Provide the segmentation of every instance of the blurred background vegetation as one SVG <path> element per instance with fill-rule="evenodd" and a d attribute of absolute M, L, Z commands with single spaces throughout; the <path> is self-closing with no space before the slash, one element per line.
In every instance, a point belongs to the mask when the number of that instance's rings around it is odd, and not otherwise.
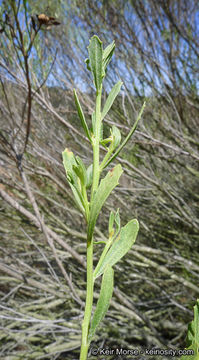
<path fill-rule="evenodd" d="M 121 78 L 124 84 L 120 95 L 104 123 L 105 131 L 109 135 L 109 126 L 117 124 L 124 136 L 128 133 L 144 101 L 147 101 L 146 109 L 135 133 L 118 160 L 122 164 L 124 171 L 121 181 L 104 208 L 97 225 L 96 240 L 103 239 L 107 237 L 109 212 L 120 207 L 122 225 L 136 216 L 140 223 L 139 235 L 134 246 L 116 268 L 114 296 L 108 313 L 95 338 L 94 347 L 111 348 L 140 349 L 158 347 L 165 349 L 184 349 L 187 327 L 193 316 L 193 308 L 199 293 L 199 234 L 198 206 L 199 162 L 199 5 L 197 0 L 156 0 L 56 1 L 9 0 L 0 2 L 0 201 L 0 358 L 12 360 L 25 359 L 78 359 L 85 294 L 86 275 L 85 268 L 86 239 L 85 224 L 75 205 L 65 178 L 61 154 L 66 147 L 81 157 L 87 166 L 92 162 L 92 152 L 83 134 L 74 104 L 72 89 L 76 88 L 89 123 L 93 107 L 94 89 L 90 75 L 84 62 L 90 37 L 96 33 L 106 46 L 115 39 L 116 49 L 107 78 L 103 95 L 103 103 L 113 84 Z M 40 13 L 55 18 L 61 24 L 48 26 L 39 24 L 37 17 Z M 116 359 L 113 355 L 105 359 Z M 95 260 L 99 254 L 96 248 Z"/>

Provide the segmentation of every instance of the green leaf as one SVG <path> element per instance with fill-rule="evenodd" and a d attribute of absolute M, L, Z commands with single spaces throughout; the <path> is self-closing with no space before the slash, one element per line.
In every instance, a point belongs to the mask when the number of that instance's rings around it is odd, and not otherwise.
<path fill-rule="evenodd" d="M 108 138 L 106 138 L 101 141 L 100 142 L 101 145 L 107 150 L 109 149 L 107 147 L 106 144 L 111 143 L 112 139 L 111 136 Z"/>
<path fill-rule="evenodd" d="M 93 164 L 89 165 L 89 166 L 86 171 L 87 175 L 86 187 L 88 188 L 92 185 L 93 173 Z"/>
<path fill-rule="evenodd" d="M 82 213 L 85 215 L 85 205 L 84 200 L 79 190 L 71 183 L 70 182 L 70 186 L 72 190 L 76 204 Z"/>
<path fill-rule="evenodd" d="M 74 171 L 73 168 L 75 166 L 77 166 L 77 163 L 74 155 L 72 151 L 70 151 L 67 147 L 62 154 L 64 167 L 66 172 L 67 178 L 68 181 L 71 182 L 77 186 L 78 183 L 77 176 Z"/>
<path fill-rule="evenodd" d="M 198 299 L 196 304 L 194 307 L 194 320 L 190 323 L 189 323 L 188 327 L 187 342 L 187 346 L 186 351 L 189 350 L 193 350 L 194 354 L 189 356 L 187 355 L 180 358 L 182 360 L 199 360 L 199 299 Z"/>
<path fill-rule="evenodd" d="M 118 208 L 115 214 L 111 211 L 109 219 L 109 238 L 114 236 L 115 237 L 117 236 L 120 230 L 120 221 L 119 208 Z M 113 225 L 114 227 L 114 222 L 116 226 L 116 228 L 114 231 Z"/>
<path fill-rule="evenodd" d="M 89 63 L 89 58 L 86 58 L 85 61 L 87 68 L 87 70 L 91 71 L 90 62 Z"/>
<path fill-rule="evenodd" d="M 117 236 L 120 230 L 120 219 L 119 208 L 118 208 L 116 213 L 115 216 L 115 220 L 116 228 L 114 236 Z"/>
<path fill-rule="evenodd" d="M 104 71 L 105 71 L 109 63 L 110 62 L 114 52 L 115 48 L 115 43 L 114 41 L 104 49 L 103 54 L 103 63 Z"/>
<path fill-rule="evenodd" d="M 114 125 L 113 126 L 111 132 L 113 139 L 113 150 L 115 150 L 117 148 L 121 141 L 121 134 L 119 129 Z"/>
<path fill-rule="evenodd" d="M 83 162 L 79 156 L 76 156 L 76 158 L 77 166 L 73 166 L 73 168 L 75 172 L 79 178 L 81 182 L 82 186 L 86 186 L 87 179 L 87 175 L 85 166 Z"/>
<path fill-rule="evenodd" d="M 95 111 L 94 111 L 91 116 L 92 118 L 92 131 L 94 135 L 95 133 L 95 124 L 96 122 Z"/>
<path fill-rule="evenodd" d="M 89 56 L 89 62 L 93 76 L 95 86 L 97 91 L 99 91 L 101 87 L 102 83 L 102 80 L 105 74 L 104 73 L 102 63 L 103 52 L 102 43 L 99 38 L 95 35 L 91 38 L 88 48 Z"/>
<path fill-rule="evenodd" d="M 115 217 L 115 216 L 114 212 L 111 211 L 109 218 L 109 229 L 108 227 L 109 231 L 109 237 L 111 237 L 111 235 L 113 232 L 113 228 Z"/>
<path fill-rule="evenodd" d="M 146 103 L 147 102 L 144 102 L 142 107 L 136 120 L 134 124 L 129 133 L 120 146 L 112 156 L 105 164 L 101 170 L 105 169 L 117 156 L 129 140 L 133 134 L 136 129 L 138 122 L 140 119 L 144 110 Z"/>
<path fill-rule="evenodd" d="M 81 191 L 81 184 L 82 186 L 86 185 L 87 179 L 87 175 L 85 166 L 83 162 L 79 156 L 75 157 L 73 153 L 73 152 L 66 148 L 62 154 L 63 158 L 63 162 L 67 177 L 67 180 L 71 183 L 77 188 Z"/>
<path fill-rule="evenodd" d="M 77 109 L 79 117 L 81 121 L 81 123 L 87 137 L 90 141 L 92 143 L 91 135 L 87 125 L 83 111 L 80 103 L 76 92 L 75 89 L 73 90 L 74 94 L 75 102 Z"/>
<path fill-rule="evenodd" d="M 66 172 L 67 179 L 74 195 L 74 198 L 77 205 L 83 214 L 85 214 L 85 202 L 83 197 L 81 193 L 81 179 L 79 179 L 78 174 L 78 170 L 77 172 L 73 171 L 79 166 L 73 153 L 73 152 L 66 148 L 62 154 L 64 167 Z"/>
<path fill-rule="evenodd" d="M 114 277 L 114 272 L 112 268 L 113 267 L 107 266 L 104 272 L 103 278 L 102 279 L 102 283 L 99 297 L 95 311 L 92 319 L 88 337 L 89 342 L 91 341 L 99 324 L 104 317 L 109 307 L 111 298 L 112 298 L 113 289 Z"/>
<path fill-rule="evenodd" d="M 139 228 L 139 224 L 137 220 L 135 219 L 134 219 L 130 221 L 122 228 L 120 234 L 115 241 L 108 251 L 101 264 L 100 267 L 97 266 L 94 272 L 94 279 L 95 279 L 101 275 L 104 271 L 107 265 L 113 266 L 115 264 L 127 253 L 134 243 L 136 239 Z"/>
<path fill-rule="evenodd" d="M 123 83 L 120 81 L 117 82 L 119 83 L 116 83 L 110 92 L 106 101 L 101 115 L 101 116 L 102 121 L 110 109 L 115 99 L 119 93 L 122 85 Z"/>
<path fill-rule="evenodd" d="M 97 218 L 104 203 L 110 194 L 113 189 L 118 185 L 119 181 L 119 179 L 123 171 L 121 165 L 119 164 L 109 171 L 105 178 L 101 180 L 100 184 L 95 194 L 91 205 L 90 216 L 88 226 L 88 239 L 90 239 L 91 240 L 95 225 Z"/>

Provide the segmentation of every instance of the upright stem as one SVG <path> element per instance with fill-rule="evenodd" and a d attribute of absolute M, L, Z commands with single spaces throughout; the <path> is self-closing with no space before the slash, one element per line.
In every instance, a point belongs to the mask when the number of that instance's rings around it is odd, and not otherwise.
<path fill-rule="evenodd" d="M 93 238 L 91 241 L 87 241 L 87 280 L 86 299 L 86 303 L 85 308 L 84 319 L 82 323 L 82 340 L 81 347 L 80 360 L 86 360 L 87 358 L 88 349 L 89 345 L 88 340 L 88 334 L 90 321 L 91 317 L 93 300 Z"/>
<path fill-rule="evenodd" d="M 100 89 L 97 93 L 96 96 L 96 101 L 95 120 L 95 129 L 93 143 L 93 180 L 91 194 L 91 204 L 93 199 L 94 194 L 98 187 L 100 173 L 99 162 L 99 143 L 100 139 L 101 119 L 101 101 L 102 85 Z"/>
<path fill-rule="evenodd" d="M 88 335 L 91 318 L 92 313 L 93 297 L 93 285 L 94 287 L 93 280 L 93 233 L 92 236 L 87 237 L 87 282 L 86 297 L 86 301 L 84 317 L 82 324 L 82 340 L 81 347 L 80 360 L 86 360 L 89 346 Z M 95 121 L 95 128 L 93 142 L 93 179 L 91 193 L 91 198 L 90 205 L 92 205 L 93 198 L 96 191 L 98 187 L 100 174 L 99 157 L 99 144 L 100 140 L 101 118 L 101 100 L 102 86 L 98 92 L 97 91 L 96 98 Z"/>

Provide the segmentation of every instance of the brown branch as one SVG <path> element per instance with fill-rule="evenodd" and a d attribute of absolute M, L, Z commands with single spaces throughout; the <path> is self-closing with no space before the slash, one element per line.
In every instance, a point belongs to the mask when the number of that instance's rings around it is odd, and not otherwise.
<path fill-rule="evenodd" d="M 26 209 L 15 200 L 13 196 L 11 197 L 4 189 L 4 188 L 2 184 L 0 184 L 0 194 L 2 198 L 14 208 L 29 219 L 32 223 L 33 222 L 36 227 L 41 231 L 41 225 L 39 221 L 36 216 L 34 216 L 31 212 Z M 52 230 L 46 226 L 46 230 L 49 235 L 50 236 L 61 246 L 68 252 L 70 253 L 72 257 L 78 261 L 85 269 L 86 265 L 82 257 L 73 249 L 63 240 Z"/>

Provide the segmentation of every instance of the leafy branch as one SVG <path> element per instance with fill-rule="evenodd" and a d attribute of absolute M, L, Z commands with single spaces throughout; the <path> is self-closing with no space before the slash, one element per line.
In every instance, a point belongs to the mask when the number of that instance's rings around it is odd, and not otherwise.
<path fill-rule="evenodd" d="M 103 139 L 103 120 L 112 106 L 115 99 L 119 93 L 122 85 L 121 81 L 114 85 L 108 96 L 103 109 L 101 109 L 101 100 L 103 80 L 106 75 L 108 65 L 111 60 L 115 47 L 114 41 L 103 50 L 102 42 L 95 34 L 91 39 L 88 48 L 89 58 L 85 60 L 88 70 L 92 73 L 94 85 L 96 89 L 96 98 L 95 109 L 92 115 L 92 128 L 89 128 L 79 100 L 76 92 L 74 89 L 74 96 L 78 114 L 84 131 L 93 149 L 93 164 L 87 168 L 79 157 L 74 155 L 69 149 L 65 149 L 63 153 L 63 161 L 66 172 L 67 179 L 72 190 L 76 204 L 84 216 L 87 224 L 87 290 L 84 319 L 82 325 L 82 339 L 80 360 L 87 359 L 88 348 L 98 326 L 108 309 L 113 292 L 114 274 L 113 266 L 125 255 L 135 242 L 139 227 L 138 221 L 134 219 L 128 222 L 124 227 L 120 227 L 119 209 L 116 213 L 111 212 L 109 220 L 109 227 L 108 238 L 105 244 L 104 249 L 94 271 L 93 268 L 93 258 L 94 234 L 95 225 L 101 210 L 105 202 L 111 193 L 118 184 L 123 171 L 121 165 L 119 164 L 112 168 L 103 179 L 100 180 L 102 171 L 114 160 L 126 144 L 135 131 L 138 122 L 142 115 L 145 106 L 145 102 L 133 127 L 120 146 L 121 138 L 120 130 L 115 126 L 112 127 L 110 137 Z M 97 278 L 103 274 L 100 295 L 93 315 L 92 317 L 94 283 Z M 107 151 L 100 165 L 100 144 L 104 146 Z M 90 187 L 91 189 L 90 202 L 87 191 Z"/>

